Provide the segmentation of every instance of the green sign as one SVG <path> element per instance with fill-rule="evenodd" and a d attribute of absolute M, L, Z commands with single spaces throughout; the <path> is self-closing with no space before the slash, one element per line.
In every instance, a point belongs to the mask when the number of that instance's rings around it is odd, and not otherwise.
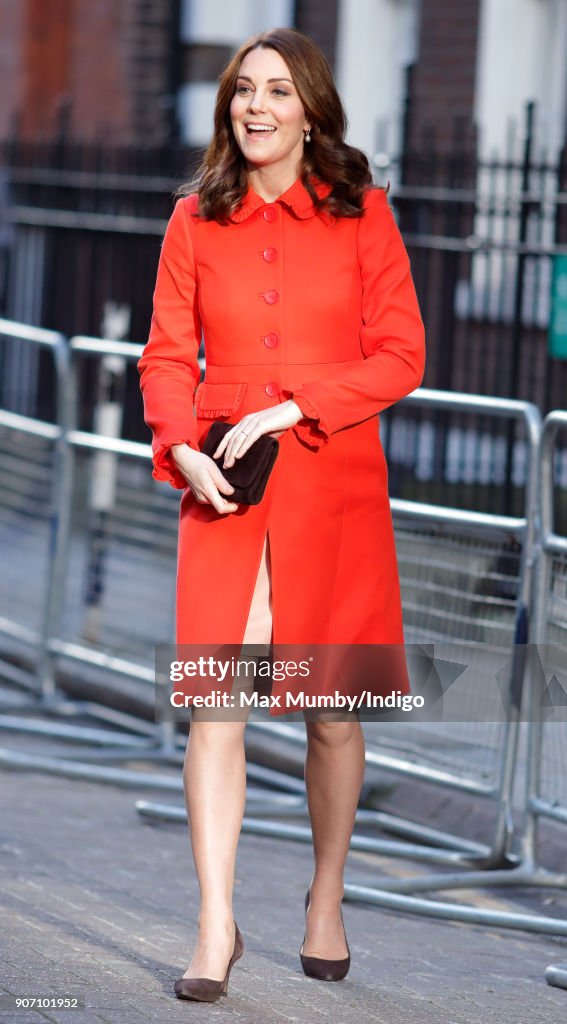
<path fill-rule="evenodd" d="M 553 259 L 553 267 L 551 291 L 551 310 L 548 341 L 549 353 L 553 358 L 567 359 L 567 255 L 555 255 Z"/>

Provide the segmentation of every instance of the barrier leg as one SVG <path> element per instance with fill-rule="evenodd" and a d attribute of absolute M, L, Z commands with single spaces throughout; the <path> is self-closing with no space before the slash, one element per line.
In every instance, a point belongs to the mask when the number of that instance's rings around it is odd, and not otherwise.
<path fill-rule="evenodd" d="M 549 985 L 562 988 L 567 990 L 567 962 L 566 964 L 556 965 L 550 965 L 546 968 L 545 975 L 545 979 Z"/>

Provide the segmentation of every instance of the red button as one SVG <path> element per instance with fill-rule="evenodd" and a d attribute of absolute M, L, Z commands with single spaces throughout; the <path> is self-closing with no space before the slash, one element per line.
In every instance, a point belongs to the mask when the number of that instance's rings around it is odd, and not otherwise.
<path fill-rule="evenodd" d="M 272 206 L 267 206 L 263 214 L 265 220 L 269 222 L 275 221 L 277 217 L 277 211 L 276 207 Z"/>
<path fill-rule="evenodd" d="M 271 380 L 265 387 L 266 394 L 271 397 L 274 397 L 280 394 L 280 387 L 278 383 Z"/>
<path fill-rule="evenodd" d="M 279 339 L 278 335 L 274 332 L 269 332 L 264 338 L 264 344 L 269 348 L 273 348 L 277 347 L 279 343 Z"/>
<path fill-rule="evenodd" d="M 271 247 L 264 250 L 263 255 L 264 260 L 269 263 L 273 262 L 277 257 L 277 250 Z"/>
<path fill-rule="evenodd" d="M 278 301 L 279 295 L 277 290 L 267 290 L 263 295 L 265 302 L 269 304 L 274 304 Z"/>

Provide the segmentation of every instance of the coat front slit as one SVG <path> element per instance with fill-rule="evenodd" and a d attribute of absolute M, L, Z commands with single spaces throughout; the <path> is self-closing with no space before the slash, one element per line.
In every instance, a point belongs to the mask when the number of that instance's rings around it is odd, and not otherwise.
<path fill-rule="evenodd" d="M 272 641 L 273 617 L 272 613 L 269 533 L 266 533 L 260 558 L 260 563 L 245 626 L 244 640 L 245 646 L 248 644 L 259 645 L 257 654 L 266 654 Z"/>

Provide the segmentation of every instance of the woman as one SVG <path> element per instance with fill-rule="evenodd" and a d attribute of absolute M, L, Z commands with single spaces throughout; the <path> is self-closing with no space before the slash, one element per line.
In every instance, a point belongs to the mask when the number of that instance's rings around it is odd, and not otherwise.
<path fill-rule="evenodd" d="M 176 633 L 177 644 L 403 644 L 400 595 L 384 458 L 379 439 L 377 414 L 421 384 L 424 366 L 424 331 L 406 252 L 384 189 L 374 187 L 366 155 L 345 143 L 346 118 L 326 60 L 311 40 L 292 29 L 277 29 L 248 39 L 229 63 L 220 80 L 211 142 L 195 180 L 183 190 L 168 224 L 160 256 L 149 339 L 139 363 L 146 421 L 153 433 L 154 477 L 183 490 L 180 509 Z M 191 839 L 201 896 L 198 939 L 191 963 L 174 988 L 179 997 L 212 1001 L 225 992 L 230 970 L 244 948 L 231 908 L 235 861 L 245 797 L 244 721 L 209 721 L 193 709 L 184 776 Z M 300 956 L 304 971 L 312 977 L 338 981 L 349 969 L 350 955 L 342 921 L 343 873 L 364 773 L 364 740 L 359 720 L 323 720 L 306 721 L 308 740 L 305 774 L 316 864 L 306 899 L 306 932 Z M 234 465 L 261 435 L 279 438 L 279 454 L 260 504 L 238 507 L 220 467 L 200 449 L 214 419 L 232 424 L 215 453 L 226 468 Z M 201 384 L 197 355 L 204 328 L 207 374 Z"/>

